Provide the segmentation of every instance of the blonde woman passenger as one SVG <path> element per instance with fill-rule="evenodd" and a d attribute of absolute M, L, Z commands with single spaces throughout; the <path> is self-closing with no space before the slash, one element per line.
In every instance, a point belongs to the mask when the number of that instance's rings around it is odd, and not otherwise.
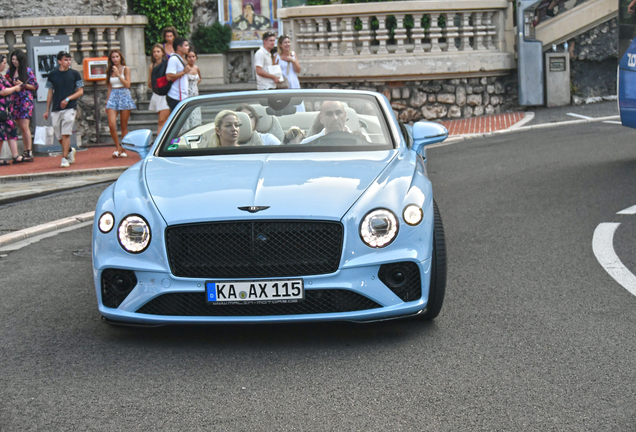
<path fill-rule="evenodd" d="M 215 132 L 211 140 L 210 147 L 234 147 L 238 146 L 238 141 L 241 124 L 236 113 L 231 110 L 224 110 L 219 112 L 215 118 Z"/>
<path fill-rule="evenodd" d="M 108 69 L 110 73 L 107 76 L 107 80 L 108 91 L 106 108 L 110 133 L 116 148 L 113 157 L 128 157 L 120 143 L 117 130 L 117 115 L 120 114 L 120 122 L 122 138 L 128 133 L 128 123 L 132 109 L 137 109 L 130 92 L 131 81 L 130 71 L 126 64 L 123 54 L 118 50 L 112 50 L 108 58 Z"/>
<path fill-rule="evenodd" d="M 291 42 L 290 37 L 286 35 L 283 35 L 278 38 L 277 47 L 277 52 L 274 56 L 274 64 L 280 65 L 283 74 L 288 80 L 290 89 L 299 89 L 301 88 L 298 76 L 297 74 L 301 72 L 301 65 L 295 52 L 291 50 Z M 305 112 L 304 104 L 297 105 L 297 112 Z"/>
<path fill-rule="evenodd" d="M 170 109 L 166 100 L 166 96 L 159 95 L 153 92 L 149 106 L 149 110 L 158 112 L 158 128 L 157 133 L 158 135 L 161 131 L 170 114 Z M 164 60 L 167 60 L 163 46 L 157 43 L 152 47 L 152 62 L 149 68 L 149 77 L 147 85 L 152 89 L 152 85 L 151 81 L 152 77 L 152 72 L 154 68 L 159 66 Z"/>

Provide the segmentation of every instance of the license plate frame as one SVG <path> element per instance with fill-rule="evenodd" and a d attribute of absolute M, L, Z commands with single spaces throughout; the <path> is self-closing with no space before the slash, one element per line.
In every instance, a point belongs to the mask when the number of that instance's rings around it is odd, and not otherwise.
<path fill-rule="evenodd" d="M 304 301 L 305 297 L 304 280 L 300 278 L 292 279 L 251 280 L 243 281 L 223 281 L 207 280 L 205 284 L 206 300 L 207 304 L 216 306 L 229 305 L 252 304 L 273 304 L 296 303 Z"/>

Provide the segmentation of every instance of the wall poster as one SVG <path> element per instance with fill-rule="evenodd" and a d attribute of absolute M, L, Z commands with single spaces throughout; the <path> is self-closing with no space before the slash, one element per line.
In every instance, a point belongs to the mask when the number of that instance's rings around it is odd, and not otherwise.
<path fill-rule="evenodd" d="M 233 49 L 238 48 L 257 48 L 262 46 L 262 37 L 264 33 L 268 31 L 278 33 L 279 24 L 277 18 L 278 0 L 219 0 L 219 16 L 220 21 L 232 27 L 232 40 L 229 46 Z"/>

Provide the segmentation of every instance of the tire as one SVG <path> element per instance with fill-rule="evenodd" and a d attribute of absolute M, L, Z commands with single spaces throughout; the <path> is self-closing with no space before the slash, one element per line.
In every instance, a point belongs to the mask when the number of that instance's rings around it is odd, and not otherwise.
<path fill-rule="evenodd" d="M 426 308 L 415 317 L 420 320 L 429 321 L 437 317 L 441 310 L 443 303 L 445 294 L 447 275 L 447 260 L 445 238 L 443 224 L 439 210 L 435 201 L 433 200 L 434 214 L 433 254 L 432 252 L 431 276 L 428 302 Z"/>

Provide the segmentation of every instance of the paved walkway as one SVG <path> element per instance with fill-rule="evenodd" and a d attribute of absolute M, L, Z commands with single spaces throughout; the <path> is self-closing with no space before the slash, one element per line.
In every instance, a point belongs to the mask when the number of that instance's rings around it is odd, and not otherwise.
<path fill-rule="evenodd" d="M 129 152 L 127 158 L 113 158 L 112 154 L 115 148 L 114 145 L 106 147 L 91 147 L 79 150 L 76 154 L 76 161 L 68 168 L 60 168 L 61 156 L 48 156 L 36 157 L 34 162 L 26 162 L 18 164 L 12 164 L 8 166 L 0 166 L 0 179 L 9 176 L 22 176 L 30 174 L 43 173 L 58 173 L 63 174 L 83 170 L 95 170 L 100 168 L 127 167 L 132 165 L 141 159 L 136 153 Z"/>
<path fill-rule="evenodd" d="M 507 129 L 522 121 L 526 117 L 527 113 L 523 112 L 511 112 L 492 115 L 475 117 L 440 122 L 449 130 L 449 136 L 480 133 L 487 133 Z"/>

